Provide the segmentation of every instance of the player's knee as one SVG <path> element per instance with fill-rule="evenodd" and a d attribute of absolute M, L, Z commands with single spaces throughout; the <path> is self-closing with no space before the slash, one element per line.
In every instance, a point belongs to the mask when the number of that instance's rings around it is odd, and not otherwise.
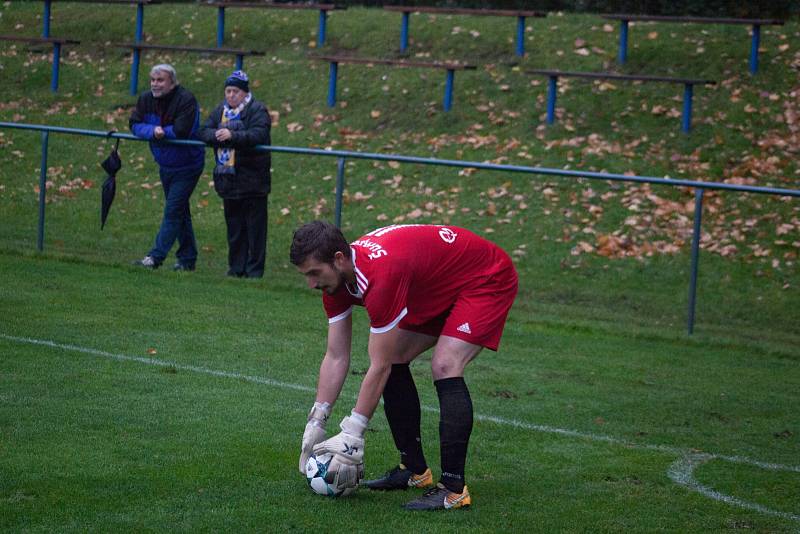
<path fill-rule="evenodd" d="M 459 362 L 443 358 L 433 358 L 431 364 L 433 379 L 437 380 L 463 375 L 463 366 Z"/>

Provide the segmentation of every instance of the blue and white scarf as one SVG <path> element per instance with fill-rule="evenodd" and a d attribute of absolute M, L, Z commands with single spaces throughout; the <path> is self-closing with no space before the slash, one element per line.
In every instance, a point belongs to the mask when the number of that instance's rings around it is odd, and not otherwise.
<path fill-rule="evenodd" d="M 220 128 L 225 128 L 228 122 L 236 120 L 240 120 L 241 113 L 247 104 L 249 104 L 252 99 L 252 93 L 248 93 L 240 105 L 235 108 L 232 108 L 224 101 L 224 108 L 220 123 Z M 217 163 L 220 165 L 234 167 L 235 163 L 235 150 L 232 148 L 220 148 L 216 154 Z"/>

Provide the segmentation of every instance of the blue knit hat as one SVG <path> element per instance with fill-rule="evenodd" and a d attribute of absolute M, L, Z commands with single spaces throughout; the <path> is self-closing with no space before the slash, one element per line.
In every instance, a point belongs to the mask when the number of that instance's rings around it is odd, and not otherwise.
<path fill-rule="evenodd" d="M 232 86 L 236 87 L 246 92 L 249 92 L 249 79 L 247 75 L 244 71 L 238 70 L 232 73 L 225 81 L 225 87 Z"/>

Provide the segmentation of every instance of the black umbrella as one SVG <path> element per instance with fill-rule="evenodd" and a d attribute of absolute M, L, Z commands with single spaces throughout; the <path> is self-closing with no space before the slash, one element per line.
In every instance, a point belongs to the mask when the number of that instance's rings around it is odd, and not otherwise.
<path fill-rule="evenodd" d="M 117 142 L 110 155 L 100 164 L 107 174 L 107 176 L 101 188 L 101 230 L 103 229 L 111 206 L 115 197 L 116 187 L 116 174 L 122 168 L 122 163 L 118 153 L 120 139 L 117 139 Z"/>

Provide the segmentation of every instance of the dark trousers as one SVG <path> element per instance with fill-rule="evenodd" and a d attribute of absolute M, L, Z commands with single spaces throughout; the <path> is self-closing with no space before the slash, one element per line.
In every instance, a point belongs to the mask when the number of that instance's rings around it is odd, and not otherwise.
<path fill-rule="evenodd" d="M 181 264 L 188 267 L 194 267 L 198 254 L 192 222 L 189 204 L 189 200 L 202 172 L 202 166 L 198 169 L 174 171 L 160 169 L 160 177 L 165 197 L 165 203 L 162 221 L 153 247 L 149 253 L 159 264 L 163 262 L 177 239 L 179 245 L 176 255 Z"/>
<path fill-rule="evenodd" d="M 240 277 L 259 278 L 263 276 L 266 256 L 267 229 L 268 225 L 267 196 L 238 199 L 223 199 L 224 212 L 227 228 L 227 237 L 229 249 L 228 258 L 229 267 L 228 275 Z"/>

